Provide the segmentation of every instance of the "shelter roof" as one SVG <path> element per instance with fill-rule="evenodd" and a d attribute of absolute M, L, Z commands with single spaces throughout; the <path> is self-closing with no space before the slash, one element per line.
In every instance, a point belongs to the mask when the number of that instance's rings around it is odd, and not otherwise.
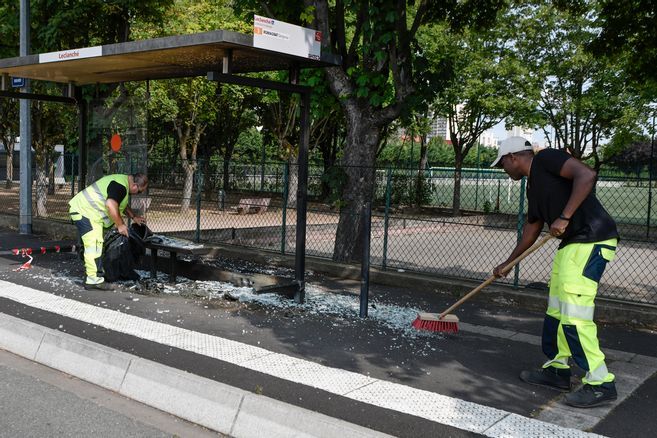
<path fill-rule="evenodd" d="M 241 73 L 284 70 L 294 67 L 305 68 L 337 65 L 340 58 L 331 54 L 322 54 L 321 59 L 316 60 L 258 48 L 253 46 L 253 36 L 222 30 L 202 33 L 167 37 L 40 54 L 0 59 L 0 74 L 7 74 L 12 77 L 22 77 L 38 80 L 79 85 L 199 76 L 203 76 L 209 71 L 221 70 L 224 56 L 231 55 L 231 73 Z"/>

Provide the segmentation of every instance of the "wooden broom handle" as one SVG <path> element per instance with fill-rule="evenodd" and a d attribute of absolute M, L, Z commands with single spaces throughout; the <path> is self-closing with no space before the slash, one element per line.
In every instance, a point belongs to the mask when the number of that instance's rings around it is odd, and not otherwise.
<path fill-rule="evenodd" d="M 446 310 L 440 314 L 439 319 L 449 314 L 484 288 L 492 283 L 497 278 L 493 275 L 460 299 Z M 540 248 L 551 239 L 554 237 L 550 234 L 549 234 L 533 245 L 505 266 L 502 272 L 506 271 L 513 267 L 528 256 Z"/>

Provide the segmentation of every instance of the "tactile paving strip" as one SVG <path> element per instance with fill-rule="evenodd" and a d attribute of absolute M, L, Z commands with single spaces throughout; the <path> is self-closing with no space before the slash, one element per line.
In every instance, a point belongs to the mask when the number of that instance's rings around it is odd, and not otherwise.
<path fill-rule="evenodd" d="M 367 403 L 417 416 L 433 421 L 478 433 L 482 433 L 509 414 L 504 411 L 470 402 L 386 381 L 378 381 L 348 394 L 347 397 Z"/>
<path fill-rule="evenodd" d="M 498 438 L 514 438 L 518 437 L 529 438 L 539 438 L 552 437 L 567 438 L 600 437 L 603 436 L 572 429 L 568 429 L 552 424 L 536 420 L 528 421 L 525 417 L 515 414 L 510 414 L 502 420 L 486 431 L 485 435 Z"/>
<path fill-rule="evenodd" d="M 27 305 L 108 329 L 205 355 L 293 382 L 319 388 L 331 393 L 370 404 L 424 418 L 428 420 L 493 437 L 543 437 L 547 436 L 572 437 L 597 436 L 574 429 L 570 429 L 513 414 L 497 409 L 423 390 L 372 378 L 349 371 L 329 367 L 309 361 L 284 355 L 228 339 L 196 332 L 80 302 L 0 280 L 0 296 Z"/>
<path fill-rule="evenodd" d="M 375 379 L 356 373 L 326 366 L 316 363 L 277 353 L 242 364 L 246 368 L 288 380 L 292 377 L 295 382 L 327 391 L 339 395 L 343 395 L 376 381 Z"/>

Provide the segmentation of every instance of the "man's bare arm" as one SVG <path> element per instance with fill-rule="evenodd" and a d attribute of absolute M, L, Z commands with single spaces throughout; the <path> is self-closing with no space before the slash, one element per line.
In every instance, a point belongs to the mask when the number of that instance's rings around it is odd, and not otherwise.
<path fill-rule="evenodd" d="M 115 200 L 110 198 L 111 199 L 107 199 L 105 203 L 109 216 L 116 226 L 119 233 L 127 237 L 128 233 L 127 227 L 123 221 L 119 211 L 119 204 Z"/>
<path fill-rule="evenodd" d="M 493 273 L 496 277 L 502 277 L 508 274 L 509 270 L 504 271 L 504 268 L 512 261 L 533 245 L 534 242 L 538 239 L 544 224 L 540 219 L 532 223 L 526 222 L 523 227 L 523 231 L 520 240 L 508 258 L 501 264 L 494 268 Z"/>

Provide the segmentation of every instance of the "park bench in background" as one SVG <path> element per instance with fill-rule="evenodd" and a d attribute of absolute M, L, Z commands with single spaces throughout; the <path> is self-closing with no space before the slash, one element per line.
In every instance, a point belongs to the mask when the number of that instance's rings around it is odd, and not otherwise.
<path fill-rule="evenodd" d="M 254 198 L 250 199 L 242 198 L 237 206 L 232 207 L 232 210 L 239 214 L 260 213 L 266 212 L 270 202 L 271 198 Z"/>

